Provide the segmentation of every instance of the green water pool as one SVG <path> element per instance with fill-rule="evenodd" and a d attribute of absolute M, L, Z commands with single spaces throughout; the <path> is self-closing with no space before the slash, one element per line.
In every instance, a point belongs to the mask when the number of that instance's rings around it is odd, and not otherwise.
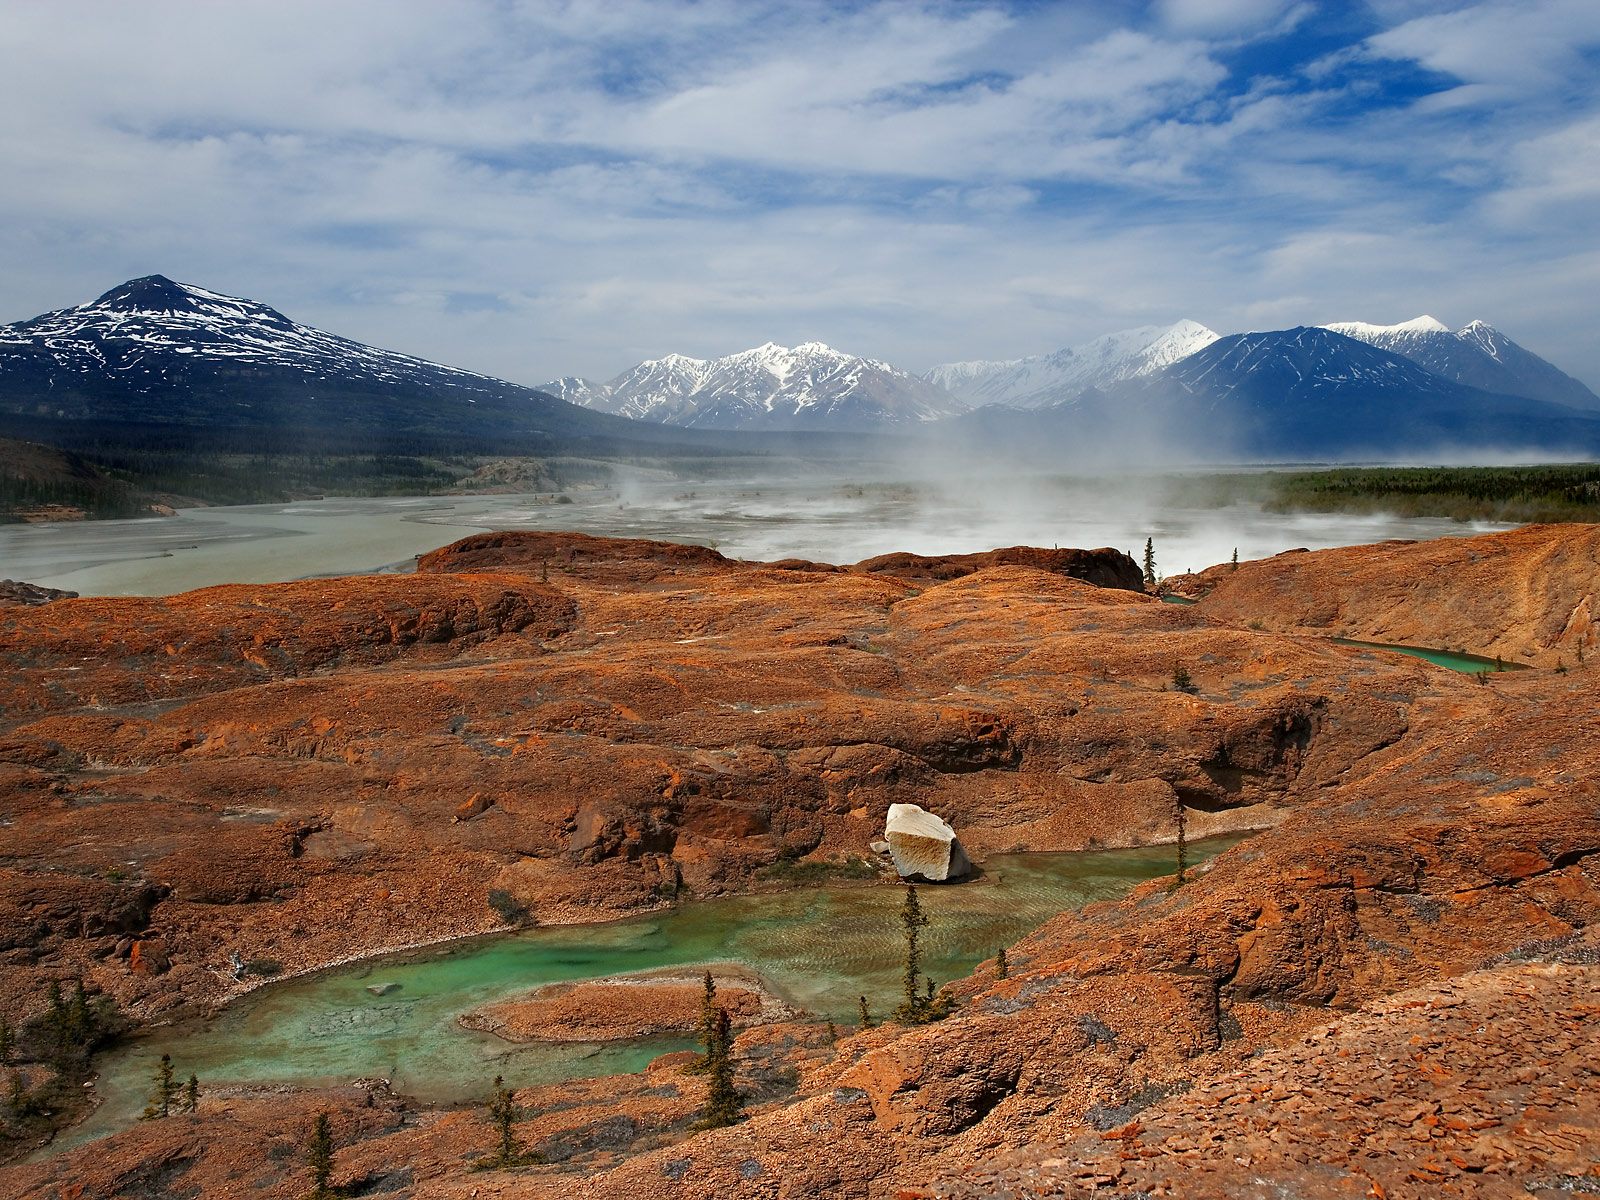
<path fill-rule="evenodd" d="M 1335 638 L 1333 643 L 1344 646 L 1365 649 L 1388 651 L 1414 657 L 1457 672 L 1473 674 L 1484 672 L 1519 670 L 1527 669 L 1526 665 L 1501 661 L 1491 658 L 1439 649 L 1370 642 L 1350 639 Z"/>
<path fill-rule="evenodd" d="M 673 966 L 720 962 L 740 963 L 759 972 L 785 999 L 846 1026 L 854 1024 L 858 995 L 865 994 L 877 1015 L 893 1007 L 899 985 L 899 886 L 833 886 L 683 904 L 676 909 L 601 925 L 550 927 L 476 940 L 399 958 L 377 959 L 271 985 L 240 999 L 206 1026 L 156 1033 L 106 1055 L 98 1064 L 101 1107 L 73 1134 L 69 1145 L 125 1127 L 142 1109 L 159 1054 L 171 1053 L 180 1079 L 193 1072 L 206 1084 L 331 1084 L 368 1076 L 389 1078 L 397 1089 L 435 1103 L 479 1097 L 497 1073 L 517 1086 L 639 1070 L 654 1056 L 690 1045 L 673 1038 L 608 1044 L 516 1045 L 459 1027 L 460 1014 L 545 984 Z M 958 886 L 919 889 L 931 926 L 925 931 L 925 970 L 938 981 L 952 980 L 1061 911 L 1124 894 L 1140 881 L 1171 872 L 1173 850 L 1159 848 L 991 857 L 979 880 Z M 1196 860 L 1215 855 L 1241 840 L 1227 837 L 1190 846 Z M 367 989 L 387 984 L 399 985 L 379 996 Z"/>

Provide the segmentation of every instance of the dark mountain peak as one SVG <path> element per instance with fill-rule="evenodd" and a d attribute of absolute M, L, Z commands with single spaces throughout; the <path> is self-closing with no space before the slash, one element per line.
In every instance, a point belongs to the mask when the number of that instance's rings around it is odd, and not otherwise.
<path fill-rule="evenodd" d="M 189 289 L 160 274 L 154 274 L 129 280 L 105 292 L 93 302 L 93 307 L 125 311 L 188 312 L 196 310 L 198 297 Z"/>
<path fill-rule="evenodd" d="M 107 291 L 86 307 L 91 310 L 159 316 L 165 314 L 214 319 L 232 319 L 264 323 L 283 328 L 293 324 L 283 314 L 264 304 L 211 291 L 192 285 L 180 283 L 160 274 L 152 274 L 127 281 Z"/>

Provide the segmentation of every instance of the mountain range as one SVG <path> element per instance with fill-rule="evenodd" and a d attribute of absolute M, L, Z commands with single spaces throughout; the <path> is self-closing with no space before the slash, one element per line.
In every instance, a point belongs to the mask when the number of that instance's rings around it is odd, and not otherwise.
<path fill-rule="evenodd" d="M 818 342 L 806 342 L 791 349 L 771 343 L 716 359 L 698 359 L 675 354 L 641 363 L 601 385 L 570 376 L 544 384 L 541 390 L 592 409 L 634 419 L 693 428 L 746 429 L 817 429 L 862 430 L 935 421 L 967 411 L 969 405 L 955 398 L 947 389 L 882 362 L 846 354 Z"/>
<path fill-rule="evenodd" d="M 951 363 L 919 375 L 810 341 L 789 349 L 772 343 L 716 359 L 669 356 L 644 362 L 601 385 L 572 376 L 533 388 L 369 346 L 294 322 L 269 306 L 154 275 L 126 282 L 88 303 L 0 327 L 0 433 L 64 443 L 228 431 L 264 448 L 346 445 L 360 449 L 447 447 L 516 454 L 630 446 L 755 451 L 780 447 L 856 445 L 864 434 L 912 436 L 925 444 L 1043 456 L 1052 461 L 1164 457 L 1187 460 L 1391 458 L 1438 452 L 1467 456 L 1486 448 L 1583 457 L 1600 451 L 1600 396 L 1481 321 L 1454 332 L 1429 316 L 1390 326 L 1350 323 L 1223 336 L 1193 321 L 1129 330 L 1045 355 L 1015 360 Z"/>
<path fill-rule="evenodd" d="M 1183 394 L 1226 397 L 1253 375 L 1257 384 L 1280 377 L 1274 366 L 1306 354 L 1306 339 L 1296 330 L 1246 334 L 1259 357 L 1235 363 L 1206 381 L 1194 380 L 1182 365 L 1223 339 L 1218 333 L 1190 319 L 1167 326 L 1147 326 L 1106 335 L 1085 344 L 1017 360 L 957 362 L 937 366 L 920 376 L 811 342 L 790 350 L 771 344 L 710 361 L 673 355 L 643 362 L 602 385 L 569 376 L 544 385 L 542 390 L 599 411 L 689 428 L 915 428 L 992 406 L 1043 412 L 1064 406 L 1089 411 L 1099 397 L 1149 396 L 1163 389 L 1130 386 L 1141 380 L 1168 380 Z M 1388 327 L 1355 322 L 1320 327 L 1343 340 L 1359 343 L 1473 391 L 1600 411 L 1600 396 L 1479 320 L 1454 333 L 1430 316 Z M 1304 404 L 1337 403 L 1336 393 L 1359 387 L 1368 397 L 1378 392 L 1431 394 L 1432 384 L 1416 373 L 1395 368 L 1387 385 L 1379 388 L 1376 362 L 1353 346 L 1332 342 L 1317 347 L 1315 374 L 1292 391 Z M 1283 341 L 1281 359 L 1266 350 L 1295 333 L 1298 349 Z M 975 421 L 1005 423 L 1005 414 L 989 414 Z M 1208 410 L 1202 402 L 1177 415 Z"/>
<path fill-rule="evenodd" d="M 1028 411 L 991 405 L 956 420 L 963 443 L 1015 456 L 1032 456 L 1039 447 L 1089 460 L 1132 454 L 1145 461 L 1308 461 L 1355 458 L 1378 461 L 1432 454 L 1469 459 L 1485 449 L 1582 458 L 1600 452 L 1600 414 L 1538 399 L 1486 391 L 1428 370 L 1413 360 L 1326 328 L 1301 328 L 1224 336 L 1165 368 L 1084 392 L 1068 401 Z"/>

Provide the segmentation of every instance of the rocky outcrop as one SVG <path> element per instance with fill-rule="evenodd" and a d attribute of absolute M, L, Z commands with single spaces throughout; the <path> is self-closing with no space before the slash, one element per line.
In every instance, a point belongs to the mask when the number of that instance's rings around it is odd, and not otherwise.
<path fill-rule="evenodd" d="M 1592 1010 L 1600 979 L 1592 940 L 1586 959 L 1493 968 L 1383 998 L 1275 1047 L 1237 1069 L 1174 1090 L 1170 1099 L 1157 1090 L 1101 1110 L 1088 1131 L 1066 1142 L 951 1174 L 909 1193 L 930 1200 L 966 1200 L 1005 1195 L 1084 1197 L 1111 1186 L 1126 1194 L 1238 1197 L 1495 1195 L 1560 1197 L 1595 1187 L 1600 1104 L 1589 1081 L 1583 1016 Z"/>
<path fill-rule="evenodd" d="M 897 803 L 888 807 L 884 831 L 884 837 L 896 869 L 901 878 L 917 882 L 947 882 L 963 878 L 971 873 L 972 865 L 953 828 L 939 817 L 914 804 Z"/>
<path fill-rule="evenodd" d="M 1006 566 L 1023 566 L 1093 583 L 1098 586 L 1140 592 L 1145 589 L 1140 567 L 1125 552 L 1107 548 L 1088 550 L 1016 546 L 971 554 L 927 556 L 904 553 L 895 553 L 864 560 L 850 569 L 868 573 L 885 575 L 916 582 L 945 581 L 961 578 L 981 570 Z"/>
<path fill-rule="evenodd" d="M 1399 541 L 1307 552 L 1291 552 L 1238 565 L 1222 564 L 1184 581 L 1183 594 L 1200 598 L 1200 608 L 1209 618 L 1283 632 L 1302 631 L 1354 640 L 1449 649 L 1536 666 L 1574 665 L 1584 656 L 1600 654 L 1600 525 L 1529 525 L 1506 533 L 1418 542 Z"/>
<path fill-rule="evenodd" d="M 668 1035 L 694 1036 L 699 1030 L 703 997 L 703 972 L 669 967 L 658 971 L 586 981 L 546 985 L 522 997 L 496 1003 L 463 1015 L 461 1025 L 513 1042 L 602 1042 Z M 793 1020 L 803 1015 L 779 999 L 756 973 L 730 964 L 712 967 L 716 1006 L 727 1011 L 735 1028 Z"/>
<path fill-rule="evenodd" d="M 565 633 L 576 617 L 571 599 L 522 577 L 414 578 L 380 575 L 268 585 L 228 585 L 173 596 L 58 600 L 41 608 L 0 608 L 0 664 L 8 668 L 0 682 L 0 708 L 15 716 L 88 706 L 96 709 L 197 695 L 328 670 L 376 666 L 410 651 L 415 662 L 445 660 L 502 635 L 519 634 L 538 642 Z"/>
<path fill-rule="evenodd" d="M 0 606 L 36 606 L 62 599 L 75 598 L 79 593 L 10 580 L 0 580 Z"/>
<path fill-rule="evenodd" d="M 639 582 L 660 572 L 713 568 L 732 564 L 719 551 L 698 545 L 640 539 L 608 538 L 568 532 L 507 531 L 475 534 L 417 558 L 418 573 L 515 572 L 539 574 L 554 570 L 567 574 L 599 572 L 610 577 L 630 577 Z"/>

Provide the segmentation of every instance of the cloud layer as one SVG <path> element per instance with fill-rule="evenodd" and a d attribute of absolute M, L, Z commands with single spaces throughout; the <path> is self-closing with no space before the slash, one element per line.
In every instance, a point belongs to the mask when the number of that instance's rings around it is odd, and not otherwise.
<path fill-rule="evenodd" d="M 0 1 L 0 153 L 9 181 L 0 192 L 0 320 L 80 301 L 131 275 L 155 272 L 264 300 L 296 317 L 364 340 L 531 383 L 560 374 L 607 375 L 670 350 L 707 357 L 766 341 L 820 340 L 919 369 L 940 361 L 1043 352 L 1125 326 L 1191 317 L 1223 331 L 1431 313 L 1456 325 L 1478 316 L 1600 387 L 1600 7 L 1591 0 L 1373 0 L 1369 7 L 1288 0 L 1159 0 L 1151 5 L 619 0 L 605 5 L 526 0 L 146 1 Z"/>

